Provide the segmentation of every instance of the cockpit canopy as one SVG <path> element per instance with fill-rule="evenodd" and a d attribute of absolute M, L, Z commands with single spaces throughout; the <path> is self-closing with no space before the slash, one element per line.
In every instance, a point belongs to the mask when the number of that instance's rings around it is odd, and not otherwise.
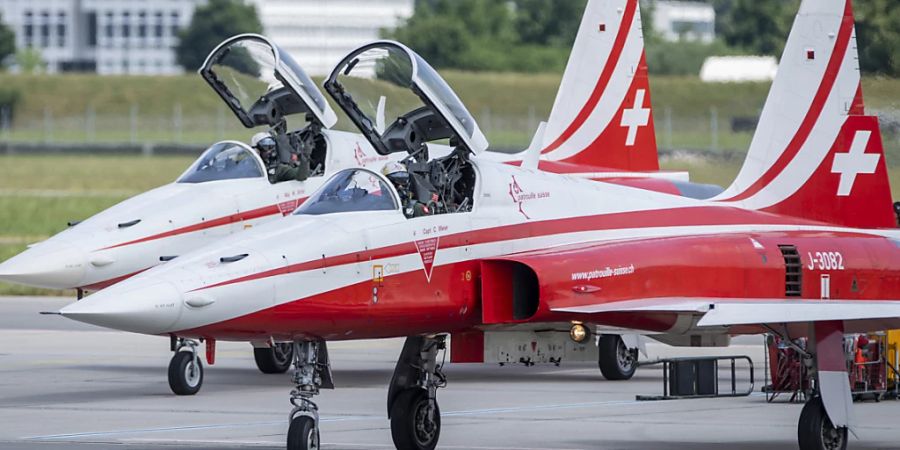
<path fill-rule="evenodd" d="M 347 212 L 394 210 L 399 209 L 396 199 L 392 190 L 384 180 L 373 172 L 363 169 L 347 169 L 336 174 L 294 212 L 295 215 L 317 215 Z"/>
<path fill-rule="evenodd" d="M 309 113 L 309 117 L 328 129 L 338 120 L 322 93 L 294 59 L 266 37 L 254 34 L 242 34 L 230 38 L 223 42 L 209 54 L 199 73 L 225 101 L 245 127 L 274 126 L 286 116 L 294 114 Z"/>
<path fill-rule="evenodd" d="M 265 178 L 265 172 L 262 163 L 257 153 L 241 142 L 225 141 L 214 144 L 208 149 L 177 179 L 176 183 L 200 183 L 224 180 L 252 178 Z"/>
<path fill-rule="evenodd" d="M 369 140 L 380 154 L 386 154 L 405 151 L 412 152 L 423 147 L 425 143 L 445 139 L 456 139 L 458 144 L 477 154 L 485 150 L 489 145 L 474 119 L 456 95 L 432 67 L 417 54 L 402 44 L 391 41 L 378 41 L 360 47 L 342 60 L 325 83 L 325 87 Z"/>

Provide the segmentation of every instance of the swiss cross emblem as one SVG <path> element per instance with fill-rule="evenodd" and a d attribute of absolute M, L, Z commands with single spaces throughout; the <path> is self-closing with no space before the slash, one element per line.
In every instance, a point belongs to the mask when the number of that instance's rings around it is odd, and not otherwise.
<path fill-rule="evenodd" d="M 632 146 L 635 144 L 637 133 L 640 127 L 647 126 L 649 123 L 651 109 L 643 107 L 646 91 L 645 89 L 638 89 L 636 92 L 633 106 L 629 109 L 625 109 L 622 114 L 620 125 L 628 129 L 625 145 Z"/>
<path fill-rule="evenodd" d="M 871 174 L 875 173 L 881 154 L 873 154 L 865 153 L 872 131 L 868 130 L 860 130 L 855 133 L 850 148 L 848 152 L 835 154 L 831 171 L 833 173 L 840 174 L 840 179 L 837 192 L 837 196 L 848 196 L 850 195 L 856 179 L 859 174 Z"/>

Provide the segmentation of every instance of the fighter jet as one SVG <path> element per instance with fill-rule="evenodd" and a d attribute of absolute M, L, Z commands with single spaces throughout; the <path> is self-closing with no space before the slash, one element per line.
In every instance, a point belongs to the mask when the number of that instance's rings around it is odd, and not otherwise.
<path fill-rule="evenodd" d="M 287 439 L 288 449 L 319 448 L 318 408 L 311 399 L 323 388 L 334 388 L 325 341 L 407 336 L 390 385 L 387 407 L 396 448 L 434 449 L 442 432 L 436 391 L 447 384 L 438 356 L 450 334 L 453 359 L 480 360 L 504 350 L 486 335 L 531 330 L 583 337 L 596 325 L 643 330 L 706 345 L 726 335 L 776 333 L 787 341 L 806 335 L 814 345 L 800 351 L 811 363 L 816 391 L 801 413 L 798 436 L 801 449 L 845 448 L 852 421 L 852 404 L 841 339 L 842 334 L 900 327 L 900 234 L 891 212 L 889 187 L 877 119 L 864 113 L 851 8 L 849 0 L 803 1 L 784 53 L 781 74 L 772 91 L 775 96 L 787 89 L 806 114 L 771 125 L 769 140 L 751 147 L 744 174 L 720 200 L 701 200 L 541 171 L 534 164 L 510 165 L 482 158 L 488 143 L 471 114 L 441 77 L 419 55 L 395 41 L 378 41 L 353 50 L 334 70 L 324 86 L 380 155 L 404 154 L 405 176 L 386 176 L 365 168 L 346 169 L 334 175 L 289 217 L 229 237 L 112 286 L 61 310 L 65 317 L 115 329 L 182 339 L 204 339 L 210 353 L 217 339 L 294 341 L 293 409 Z M 404 105 L 386 128 L 374 126 L 379 97 Z M 200 361 L 194 346 L 175 354 L 185 374 L 196 373 Z M 455 149 L 449 155 L 431 158 L 426 142 L 447 140 Z M 428 203 L 429 214 L 416 214 L 407 207 L 414 202 Z"/>
<path fill-rule="evenodd" d="M 174 182 L 129 199 L 79 223 L 0 265 L 0 280 L 56 289 L 78 289 L 79 293 L 98 290 L 229 235 L 289 214 L 329 177 L 346 167 L 368 167 L 379 171 L 387 162 L 401 160 L 400 154 L 380 155 L 362 135 L 330 130 L 337 118 L 323 95 L 297 62 L 272 41 L 260 35 L 246 34 L 227 39 L 211 52 L 199 72 L 246 128 L 269 127 L 269 143 L 273 148 L 263 161 L 258 151 L 241 142 L 227 141 L 214 144 Z M 625 1 L 607 2 L 594 1 L 588 5 L 547 124 L 535 136 L 533 145 L 541 148 L 540 169 L 693 197 L 711 197 L 722 189 L 687 182 L 687 174 L 659 172 L 657 153 L 639 10 L 624 18 Z M 264 341 L 253 342 L 256 364 L 264 373 L 283 372 L 289 368 L 291 346 Z M 273 172 L 281 165 L 290 165 L 298 155 L 308 160 L 311 172 L 306 180 L 279 181 Z M 495 160 L 520 165 L 526 153 L 484 155 Z M 385 111 L 399 106 L 374 98 L 377 126 Z M 608 378 L 629 378 L 631 365 L 620 371 L 604 370 Z M 445 145 L 431 144 L 432 157 L 450 153 L 451 149 Z M 306 121 L 297 131 L 288 131 L 287 119 Z M 629 349 L 638 347 L 631 339 Z"/>

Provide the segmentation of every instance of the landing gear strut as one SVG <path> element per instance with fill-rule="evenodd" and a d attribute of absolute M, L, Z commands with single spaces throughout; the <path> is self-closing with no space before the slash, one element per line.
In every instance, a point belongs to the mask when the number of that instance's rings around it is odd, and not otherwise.
<path fill-rule="evenodd" d="M 436 399 L 437 389 L 447 386 L 446 376 L 441 371 L 443 363 L 438 364 L 437 356 L 440 351 L 445 349 L 445 336 L 423 337 L 416 336 L 407 338 L 393 375 L 388 396 L 388 416 L 391 422 L 391 429 L 393 441 L 397 449 L 406 450 L 431 450 L 435 448 L 440 435 L 441 425 L 440 410 Z"/>
<path fill-rule="evenodd" d="M 262 373 L 269 374 L 277 374 L 284 373 L 290 368 L 293 358 L 293 343 L 275 343 L 267 347 L 254 347 L 254 357 L 257 367 Z"/>
<path fill-rule="evenodd" d="M 325 341 L 294 341 L 293 346 L 293 358 L 295 367 L 292 380 L 296 386 L 292 391 L 290 400 L 294 407 L 290 414 L 290 424 L 287 437 L 287 450 L 318 450 L 320 446 L 319 419 L 318 406 L 311 400 L 322 389 L 334 389 Z"/>
<path fill-rule="evenodd" d="M 638 348 L 628 348 L 621 336 L 612 334 L 601 334 L 598 343 L 599 350 L 598 365 L 603 376 L 608 380 L 627 380 L 632 378 L 637 368 L 638 354 Z"/>

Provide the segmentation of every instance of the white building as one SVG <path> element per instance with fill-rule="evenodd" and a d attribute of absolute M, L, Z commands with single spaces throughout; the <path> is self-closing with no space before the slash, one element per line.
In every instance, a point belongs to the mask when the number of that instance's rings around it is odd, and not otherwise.
<path fill-rule="evenodd" d="M 266 35 L 294 57 L 311 75 L 328 75 L 341 58 L 360 45 L 379 38 L 381 29 L 394 29 L 403 20 L 411 16 L 414 10 L 414 0 L 252 0 L 256 5 Z"/>
<path fill-rule="evenodd" d="M 71 70 L 94 71 L 103 74 L 176 74 L 184 72 L 176 63 L 173 48 L 177 43 L 177 31 L 189 25 L 194 9 L 206 0 L 0 0 L 1 19 L 15 32 L 17 49 L 32 48 L 38 50 L 52 73 Z M 381 28 L 395 28 L 400 21 L 412 15 L 414 0 L 248 0 L 255 4 L 266 34 L 290 53 L 313 75 L 328 74 L 340 58 L 358 45 L 378 38 Z"/>
<path fill-rule="evenodd" d="M 653 29 L 661 34 L 664 39 L 671 41 L 677 41 L 683 38 L 689 40 L 705 42 L 712 42 L 715 38 L 715 11 L 711 4 L 706 3 L 683 1 L 672 1 L 661 0 L 653 2 Z"/>
<path fill-rule="evenodd" d="M 38 50 L 46 63 L 49 72 L 76 70 L 93 71 L 103 74 L 180 74 L 182 70 L 175 62 L 173 47 L 177 44 L 177 32 L 189 23 L 195 7 L 201 0 L 1 0 L 0 7 L 3 21 L 12 28 L 16 36 L 16 45 L 18 49 L 31 48 Z"/>

